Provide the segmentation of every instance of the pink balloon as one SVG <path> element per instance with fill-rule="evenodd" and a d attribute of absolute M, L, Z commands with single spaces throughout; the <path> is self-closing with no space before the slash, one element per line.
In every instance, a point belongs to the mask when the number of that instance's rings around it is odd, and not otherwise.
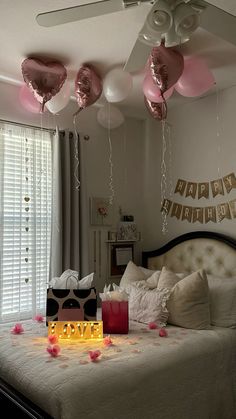
<path fill-rule="evenodd" d="M 194 97 L 199 96 L 206 92 L 215 84 L 215 80 L 213 75 L 204 60 L 200 58 L 196 57 L 189 57 L 185 59 L 184 66 L 184 70 L 182 75 L 177 82 L 175 86 L 176 91 L 182 95 L 188 97 Z"/>
<path fill-rule="evenodd" d="M 25 84 L 20 88 L 19 97 L 20 101 L 24 108 L 30 112 L 33 113 L 40 113 L 41 109 L 41 105 L 40 104 L 34 96 L 30 89 Z"/>
<path fill-rule="evenodd" d="M 160 88 L 155 84 L 152 77 L 150 73 L 149 72 L 144 79 L 143 84 L 143 92 L 147 99 L 148 99 L 153 102 L 158 103 L 164 102 L 163 101 L 163 99 Z M 166 91 L 163 95 L 165 100 L 167 100 L 172 95 L 174 90 L 174 86 L 171 87 L 171 88 Z"/>
<path fill-rule="evenodd" d="M 154 81 L 161 91 L 163 93 L 170 89 L 177 81 L 181 75 L 183 71 L 184 67 L 184 60 L 182 55 L 178 52 L 170 48 L 166 48 L 165 46 L 161 45 L 161 46 L 153 48 L 151 54 L 149 58 L 149 66 L 152 77 Z"/>
<path fill-rule="evenodd" d="M 156 103 L 151 101 L 144 96 L 144 98 L 145 104 L 149 112 L 153 118 L 162 121 L 160 120 L 165 120 L 167 116 L 167 107 L 165 102 L 161 103 Z"/>
<path fill-rule="evenodd" d="M 55 61 L 51 62 L 45 62 L 41 60 L 32 58 L 28 58 L 23 61 L 21 67 L 24 80 L 27 85 L 31 90 L 34 94 L 36 98 L 42 105 L 42 111 L 44 108 L 44 104 L 48 101 L 59 92 L 67 76 L 67 72 L 64 66 L 60 63 Z"/>
<path fill-rule="evenodd" d="M 88 65 L 83 65 L 79 70 L 75 82 L 75 94 L 77 102 L 79 106 L 79 111 L 91 105 L 96 102 L 96 101 L 100 96 L 102 92 L 102 83 L 100 77 L 96 73 L 92 66 Z"/>

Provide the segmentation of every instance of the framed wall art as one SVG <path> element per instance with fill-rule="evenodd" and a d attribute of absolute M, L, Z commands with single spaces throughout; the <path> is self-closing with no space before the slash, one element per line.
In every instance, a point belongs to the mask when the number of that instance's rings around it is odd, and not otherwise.
<path fill-rule="evenodd" d="M 90 217 L 91 225 L 108 226 L 112 224 L 112 213 L 113 207 L 109 203 L 109 198 L 90 197 Z"/>

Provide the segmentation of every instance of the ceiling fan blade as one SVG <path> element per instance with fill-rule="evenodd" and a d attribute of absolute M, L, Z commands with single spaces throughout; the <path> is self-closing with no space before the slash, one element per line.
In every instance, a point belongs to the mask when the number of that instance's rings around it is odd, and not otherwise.
<path fill-rule="evenodd" d="M 41 26 L 50 27 L 62 24 L 81 20 L 102 15 L 116 12 L 124 10 L 124 5 L 123 0 L 102 0 L 104 1 L 95 2 L 83 5 L 61 9 L 43 13 L 37 14 L 36 19 L 37 23 Z"/>
<path fill-rule="evenodd" d="M 137 39 L 135 44 L 129 57 L 126 63 L 124 68 L 126 71 L 131 73 L 139 70 L 143 68 L 145 65 L 147 61 L 153 47 L 144 43 L 138 39 Z"/>
<path fill-rule="evenodd" d="M 206 5 L 206 9 L 204 11 L 201 15 L 200 27 L 229 42 L 236 45 L 236 16 L 233 15 L 217 7 L 210 4 L 206 1 L 203 1 L 203 4 Z"/>

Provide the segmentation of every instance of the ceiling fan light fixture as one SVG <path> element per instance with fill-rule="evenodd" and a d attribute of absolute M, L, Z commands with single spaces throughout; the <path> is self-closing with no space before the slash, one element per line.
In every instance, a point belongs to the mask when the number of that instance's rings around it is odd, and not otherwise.
<path fill-rule="evenodd" d="M 167 33 L 171 27 L 173 23 L 173 16 L 170 8 L 166 2 L 162 0 L 159 0 L 157 5 L 158 6 L 153 9 L 152 9 L 148 15 L 146 20 L 148 27 L 158 33 Z"/>
<path fill-rule="evenodd" d="M 164 43 L 166 47 L 173 47 L 177 45 L 179 45 L 186 42 L 190 39 L 190 37 L 185 35 L 183 38 L 183 36 L 181 37 L 176 34 L 174 26 L 174 24 L 171 29 L 165 34 L 164 39 Z"/>
<path fill-rule="evenodd" d="M 154 46 L 160 46 L 162 41 L 162 34 L 151 29 L 147 24 L 147 21 L 139 33 L 138 38 L 141 42 L 147 44 L 145 45 Z"/>
<path fill-rule="evenodd" d="M 199 24 L 199 13 L 195 10 L 192 8 L 190 4 L 182 3 L 177 6 L 174 12 L 174 22 L 176 34 L 181 38 L 181 42 L 182 42 L 182 38 L 187 37 L 191 34 L 198 28 Z"/>

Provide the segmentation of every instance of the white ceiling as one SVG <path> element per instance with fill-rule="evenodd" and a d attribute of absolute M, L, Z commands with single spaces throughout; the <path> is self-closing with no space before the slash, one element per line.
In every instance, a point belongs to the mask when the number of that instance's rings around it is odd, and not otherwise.
<path fill-rule="evenodd" d="M 147 4 L 124 11 L 76 22 L 66 24 L 50 28 L 45 28 L 38 25 L 35 20 L 37 14 L 47 11 L 84 4 L 93 2 L 89 0 L 20 0 L 14 1 L 0 0 L 0 37 L 1 41 L 0 58 L 0 81 L 8 77 L 22 82 L 21 65 L 22 61 L 28 56 L 43 57 L 58 59 L 66 66 L 69 79 L 73 81 L 80 66 L 85 62 L 94 64 L 102 77 L 113 67 L 124 65 L 127 60 L 148 12 L 151 6 Z M 236 46 L 228 43 L 199 28 L 193 35 L 190 41 L 179 48 L 183 55 L 194 54 L 205 58 L 216 79 L 216 88 L 221 89 L 236 84 Z M 128 114 L 141 117 L 145 107 L 143 102 L 142 83 L 144 73 L 133 74 L 134 87 L 132 92 L 126 100 L 118 105 Z M 209 2 L 231 13 L 236 16 L 236 0 L 211 0 Z M 169 100 L 170 106 L 182 101 L 190 100 L 175 93 Z M 101 98 L 100 103 L 105 99 Z"/>

